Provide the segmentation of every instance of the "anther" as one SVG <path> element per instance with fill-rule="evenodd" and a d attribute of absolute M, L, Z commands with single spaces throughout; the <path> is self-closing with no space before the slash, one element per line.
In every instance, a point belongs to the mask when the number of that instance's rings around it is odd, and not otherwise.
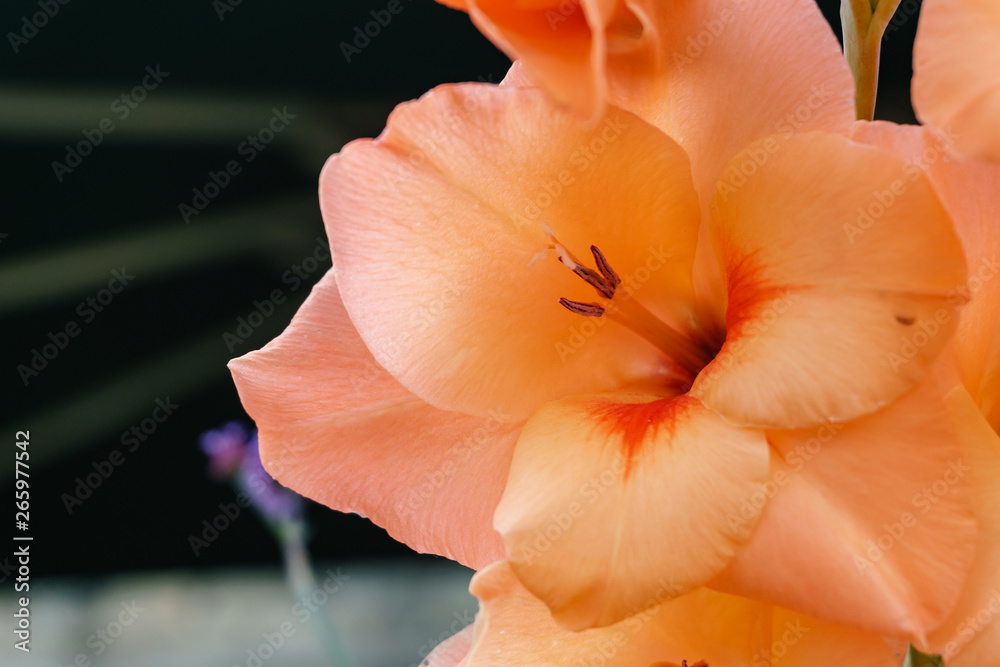
<path fill-rule="evenodd" d="M 593 255 L 599 271 L 603 275 L 610 285 L 613 291 L 617 286 L 621 284 L 621 280 L 618 275 L 613 269 L 601 251 L 595 245 L 591 245 L 590 249 Z"/>
<path fill-rule="evenodd" d="M 608 279 L 592 269 L 577 263 L 572 269 L 574 273 L 597 290 L 601 295 L 608 299 L 613 298 L 617 284 L 611 283 Z"/>
<path fill-rule="evenodd" d="M 570 300 L 563 297 L 558 302 L 573 313 L 590 317 L 599 317 L 605 314 L 605 309 L 597 304 L 579 302 Z"/>

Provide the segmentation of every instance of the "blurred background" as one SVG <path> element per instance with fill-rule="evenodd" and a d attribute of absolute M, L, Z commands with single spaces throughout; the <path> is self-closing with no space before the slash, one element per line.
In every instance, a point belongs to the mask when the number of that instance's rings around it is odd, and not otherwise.
<path fill-rule="evenodd" d="M 0 497 L 13 494 L 15 433 L 30 429 L 32 654 L 15 651 L 10 630 L 17 565 L 12 541 L 0 540 L 4 664 L 51 665 L 330 665 L 321 630 L 295 613 L 296 598 L 284 582 L 281 550 L 263 521 L 247 509 L 204 549 L 190 543 L 238 492 L 210 478 L 198 434 L 238 418 L 250 427 L 226 368 L 227 360 L 264 345 L 285 327 L 313 285 L 330 266 L 316 196 L 318 174 L 326 158 L 352 138 L 378 135 L 394 105 L 447 81 L 501 81 L 510 63 L 460 14 L 428 0 L 400 0 L 403 9 L 366 42 L 355 38 L 385 0 L 176 0 L 165 2 L 6 0 L 0 7 L 0 139 L 3 212 L 0 216 L 0 313 L 4 361 Z M 470 621 L 477 606 L 466 590 L 470 572 L 441 559 L 413 554 L 366 520 L 307 503 L 310 545 L 320 584 L 333 572 L 347 577 L 320 610 L 334 621 L 352 664 L 365 667 L 414 665 L 439 641 Z M 904 0 L 884 42 L 878 118 L 914 123 L 909 101 L 910 58 L 920 2 Z M 286 621 L 297 631 L 265 658 L 257 648 Z M 131 614 L 137 617 L 108 641 L 94 634 Z M 819 5 L 839 33 L 838 1 L 822 0 Z M 50 16 L 34 25 L 31 18 L 47 7 Z M 275 289 L 285 301 L 267 306 Z"/>

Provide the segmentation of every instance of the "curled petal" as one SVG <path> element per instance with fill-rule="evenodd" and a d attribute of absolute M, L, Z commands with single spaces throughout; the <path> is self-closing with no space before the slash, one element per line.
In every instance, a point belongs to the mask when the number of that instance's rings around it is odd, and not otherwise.
<path fill-rule="evenodd" d="M 465 661 L 473 642 L 474 625 L 469 625 L 442 642 L 421 663 L 421 667 L 466 667 L 467 663 Z"/>
<path fill-rule="evenodd" d="M 1000 569 L 997 565 L 1000 561 L 1000 484 L 1000 439 L 981 416 L 975 403 L 963 387 L 956 387 L 947 396 L 948 406 L 954 420 L 963 426 L 960 442 L 976 491 L 980 531 L 975 560 L 957 605 L 952 612 L 929 637 L 924 650 L 942 655 L 949 667 L 977 667 L 990 664 L 1000 652 Z"/>
<path fill-rule="evenodd" d="M 569 106 L 584 117 L 593 120 L 603 114 L 607 100 L 606 65 L 609 51 L 627 51 L 638 47 L 643 33 L 642 23 L 630 10 L 625 0 L 537 0 L 513 2 L 505 0 L 439 0 L 446 4 L 468 12 L 472 20 L 483 34 L 512 58 L 522 63 L 528 76 L 547 91 L 558 103 Z"/>
<path fill-rule="evenodd" d="M 372 357 L 346 315 L 331 271 L 317 284 L 284 333 L 262 349 L 229 362 L 244 407 L 258 425 L 261 459 L 268 472 L 282 484 L 333 509 L 365 515 L 417 551 L 444 555 L 476 569 L 503 557 L 503 546 L 490 521 L 504 484 L 519 426 L 506 423 L 503 414 L 483 418 L 439 410 L 430 406 L 399 385 Z"/>
<path fill-rule="evenodd" d="M 766 494 L 745 500 L 748 513 L 767 502 L 751 541 L 713 586 L 761 599 L 817 617 L 894 636 L 923 637 L 952 612 L 974 558 L 978 536 L 971 461 L 960 446 L 960 433 L 968 427 L 950 415 L 935 378 L 930 375 L 920 387 L 884 410 L 846 424 L 826 424 L 816 428 L 768 433 L 775 450 Z"/>
<path fill-rule="evenodd" d="M 732 160 L 721 180 L 712 207 L 712 230 L 716 253 L 725 274 L 728 294 L 726 345 L 698 377 L 691 392 L 734 423 L 779 428 L 802 428 L 830 421 L 846 421 L 881 408 L 918 384 L 952 335 L 959 316 L 950 296 L 965 283 L 965 257 L 948 215 L 924 174 L 889 154 L 836 135 L 813 133 L 779 142 L 772 137 L 752 145 Z"/>
<path fill-rule="evenodd" d="M 564 667 L 568 665 L 599 665 L 605 667 L 677 667 L 685 663 L 690 667 L 706 664 L 710 667 L 813 667 L 830 664 L 858 667 L 898 667 L 901 661 L 878 635 L 834 625 L 748 599 L 701 589 L 661 605 L 651 597 L 641 613 L 608 627 L 571 632 L 555 624 L 543 603 L 531 595 L 522 585 L 506 563 L 497 563 L 475 575 L 470 589 L 480 600 L 481 610 L 476 620 L 472 646 L 462 667 Z"/>
<path fill-rule="evenodd" d="M 918 116 L 922 122 L 944 131 L 960 151 L 968 156 L 1000 163 L 1000 68 L 1000 4 L 992 0 L 924 0 L 914 50 L 913 104 Z"/>
<path fill-rule="evenodd" d="M 517 445 L 507 486 L 495 516 L 495 526 L 503 534 L 512 568 L 527 588 L 547 603 L 558 623 L 573 629 L 607 625 L 637 612 L 655 590 L 662 600 L 693 590 L 723 569 L 738 547 L 748 541 L 756 516 L 735 522 L 741 500 L 762 491 L 768 468 L 768 449 L 761 432 L 729 426 L 695 399 L 685 396 L 666 398 L 639 392 L 564 400 L 544 407 L 527 422 Z"/>
<path fill-rule="evenodd" d="M 954 347 L 963 383 L 996 430 L 1000 430 L 1000 224 L 996 221 L 1000 207 L 1000 165 L 956 159 L 951 155 L 947 137 L 917 126 L 901 126 L 885 122 L 857 123 L 854 132 L 855 140 L 875 145 L 896 155 L 915 167 L 925 171 L 951 217 L 964 249 L 969 273 L 968 282 L 949 295 L 949 300 L 956 305 L 969 301 L 961 310 L 958 327 L 954 339 Z"/>

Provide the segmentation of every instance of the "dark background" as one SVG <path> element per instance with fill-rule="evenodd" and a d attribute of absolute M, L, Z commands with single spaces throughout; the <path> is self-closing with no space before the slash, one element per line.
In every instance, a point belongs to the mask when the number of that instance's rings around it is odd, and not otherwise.
<path fill-rule="evenodd" d="M 279 562 L 280 552 L 257 517 L 241 518 L 196 558 L 186 539 L 236 494 L 208 477 L 197 435 L 244 414 L 224 362 L 263 345 L 281 331 L 330 262 L 325 262 L 297 289 L 282 276 L 312 253 L 323 231 L 316 198 L 317 176 L 326 157 L 354 137 L 378 135 L 392 106 L 447 81 L 500 81 L 510 63 L 472 27 L 466 15 L 425 0 L 401 0 L 404 9 L 348 63 L 339 48 L 387 2 L 244 0 L 233 8 L 221 0 L 143 2 L 71 0 L 14 54 L 7 37 L 0 47 L 0 202 L 0 319 L 2 323 L 0 498 L 10 495 L 15 431 L 31 429 L 31 533 L 37 537 L 32 576 Z M 316 559 L 368 558 L 409 553 L 368 521 L 310 504 Z M 908 96 L 917 0 L 905 0 L 885 40 L 878 117 L 913 123 Z M 177 208 L 234 158 L 243 169 L 188 225 Z M 50 165 L 109 116 L 116 127 L 60 183 Z M 26 387 L 17 370 L 72 320 L 81 330 Z M 232 352 L 223 338 L 276 288 L 288 298 Z M 62 499 L 117 448 L 125 461 L 69 515 Z M 237 149 L 283 106 L 297 117 L 249 164 Z M 120 441 L 123 433 L 152 414 L 156 400 L 168 398 L 180 407 L 132 453 Z M 124 268 L 136 278 L 87 324 L 76 307 L 106 287 L 112 270 Z M 124 120 L 112 112 L 111 102 L 142 82 L 147 65 L 170 73 Z M 37 0 L 6 0 L 0 9 L 1 32 L 21 32 L 22 17 L 39 11 Z M 825 0 L 819 3 L 839 33 L 839 2 Z"/>

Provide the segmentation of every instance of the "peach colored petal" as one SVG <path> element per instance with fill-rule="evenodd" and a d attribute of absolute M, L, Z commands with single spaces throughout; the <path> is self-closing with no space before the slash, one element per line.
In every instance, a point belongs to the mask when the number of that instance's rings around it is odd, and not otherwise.
<path fill-rule="evenodd" d="M 914 52 L 913 103 L 921 122 L 944 130 L 953 137 L 956 147 L 968 156 L 1000 163 L 1000 27 L 1000 4 L 993 0 L 925 0 L 922 6 Z"/>
<path fill-rule="evenodd" d="M 488 567 L 473 578 L 470 591 L 479 598 L 481 610 L 477 618 L 473 646 L 467 658 L 466 667 L 563 667 L 569 665 L 600 665 L 608 667 L 644 667 L 663 660 L 678 666 L 685 659 L 690 666 L 702 659 L 712 667 L 747 667 L 755 651 L 766 645 L 769 627 L 759 628 L 761 613 L 768 609 L 767 605 L 702 589 L 662 606 L 663 590 L 651 590 L 639 613 L 614 626 L 571 632 L 557 625 L 544 604 L 524 588 L 507 563 L 501 562 Z"/>
<path fill-rule="evenodd" d="M 599 667 L 678 667 L 685 660 L 690 667 L 702 661 L 710 667 L 819 667 L 827 665 L 850 665 L 854 667 L 897 667 L 901 662 L 878 636 L 832 625 L 754 601 L 703 589 L 660 605 L 652 595 L 640 613 L 612 626 L 573 633 L 559 627 L 552 619 L 543 603 L 525 590 L 506 563 L 496 563 L 475 576 L 470 589 L 481 601 L 481 610 L 475 624 L 474 640 L 464 667 L 560 667 L 580 665 Z"/>
<path fill-rule="evenodd" d="M 957 306 L 969 301 L 960 312 L 959 325 L 954 338 L 956 353 L 963 382 L 995 429 L 1000 429 L 1000 289 L 1000 166 L 956 159 L 948 151 L 947 140 L 923 128 L 878 122 L 857 124 L 854 133 L 856 140 L 875 145 L 892 152 L 914 166 L 925 170 L 951 217 L 964 248 L 969 271 L 968 285 L 950 294 L 952 303 Z"/>
<path fill-rule="evenodd" d="M 934 376 L 929 376 L 920 387 L 882 411 L 846 424 L 829 424 L 807 430 L 769 432 L 769 438 L 778 455 L 773 457 L 767 492 L 746 499 L 743 509 L 752 519 L 757 509 L 767 503 L 750 542 L 713 586 L 726 591 L 761 599 L 814 616 L 894 636 L 921 637 L 934 628 L 953 609 L 973 559 L 978 534 L 970 463 L 956 440 L 963 426 L 950 416 Z"/>
<path fill-rule="evenodd" d="M 482 418 L 432 408 L 398 384 L 370 355 L 344 311 L 331 271 L 317 284 L 284 333 L 262 349 L 229 362 L 243 405 L 258 426 L 261 458 L 267 471 L 285 486 L 336 510 L 363 514 L 417 551 L 440 554 L 477 569 L 504 556 L 499 536 L 492 528 L 492 513 L 503 488 L 519 427 L 501 422 L 505 415 Z"/>
<path fill-rule="evenodd" d="M 548 604 L 557 622 L 571 629 L 604 626 L 630 616 L 659 588 L 667 599 L 692 590 L 722 570 L 738 548 L 750 538 L 755 516 L 736 526 L 727 517 L 739 511 L 741 499 L 762 493 L 768 470 L 768 448 L 761 432 L 729 426 L 695 399 L 634 392 L 569 399 L 544 406 L 525 426 L 515 450 L 507 486 L 495 515 L 495 525 L 504 538 L 512 568 L 528 589 Z"/>
<path fill-rule="evenodd" d="M 638 45 L 644 28 L 622 0 L 465 0 L 459 3 L 452 0 L 440 0 L 445 4 L 465 10 L 482 33 L 513 59 L 520 61 L 531 78 L 547 90 L 558 103 L 569 106 L 589 120 L 604 114 L 607 93 L 606 62 L 609 50 L 627 50 Z"/>
<path fill-rule="evenodd" d="M 640 379 L 666 376 L 672 366 L 663 354 L 618 323 L 573 314 L 559 304 L 559 297 L 594 302 L 597 293 L 544 249 L 551 243 L 541 227 L 543 222 L 554 228 L 559 241 L 580 258 L 589 257 L 588 245 L 598 245 L 620 276 L 661 317 L 681 329 L 689 321 L 692 303 L 690 274 L 698 222 L 698 205 L 690 183 L 687 158 L 675 142 L 631 114 L 613 108 L 593 130 L 582 130 L 576 118 L 553 107 L 539 90 L 470 84 L 437 88 L 417 102 L 399 106 L 378 140 L 353 142 L 328 162 L 321 177 L 321 200 L 341 291 L 349 314 L 377 360 L 414 393 L 437 407 L 482 415 L 495 408 L 524 419 L 545 402 L 578 392 L 606 391 Z"/>
<path fill-rule="evenodd" d="M 859 417 L 889 403 L 919 382 L 957 326 L 949 295 L 966 281 L 963 251 L 948 216 L 923 173 L 886 153 L 833 134 L 814 133 L 792 137 L 781 143 L 771 137 L 752 145 L 733 159 L 723 175 L 712 205 L 712 229 L 715 248 L 727 281 L 726 342 L 716 359 L 700 373 L 691 392 L 734 423 L 782 428 L 798 428 Z"/>
<path fill-rule="evenodd" d="M 465 659 L 472 645 L 474 625 L 469 625 L 439 644 L 421 663 L 421 667 L 466 667 Z"/>
<path fill-rule="evenodd" d="M 964 455 L 977 491 L 977 507 L 980 524 L 980 538 L 974 563 L 958 605 L 951 614 L 930 637 L 925 649 L 943 655 L 949 667 L 979 667 L 992 664 L 1000 653 L 1000 483 L 1000 439 L 978 412 L 976 405 L 964 388 L 958 386 L 946 397 L 953 419 L 964 427 L 961 440 Z"/>
<path fill-rule="evenodd" d="M 637 14 L 644 16 L 656 41 L 652 53 L 641 50 L 619 54 L 609 59 L 609 102 L 638 114 L 679 142 L 691 157 L 695 187 L 706 209 L 724 166 L 749 143 L 769 135 L 822 130 L 847 133 L 854 119 L 854 82 L 834 33 L 813 0 L 783 0 L 779 2 L 753 2 L 746 0 L 642 0 L 633 4 Z M 700 237 L 695 279 L 699 295 L 706 301 L 721 302 L 725 296 L 706 223 Z"/>
<path fill-rule="evenodd" d="M 833 32 L 813 0 L 789 0 L 779 3 L 749 2 L 745 0 L 641 0 L 634 5 L 654 27 L 657 43 L 655 58 L 642 61 L 641 54 L 625 53 L 613 60 L 609 72 L 611 102 L 636 113 L 678 141 L 691 156 L 696 187 L 707 204 L 723 167 L 742 147 L 765 136 L 815 130 L 847 132 L 854 119 L 854 82 Z"/>

